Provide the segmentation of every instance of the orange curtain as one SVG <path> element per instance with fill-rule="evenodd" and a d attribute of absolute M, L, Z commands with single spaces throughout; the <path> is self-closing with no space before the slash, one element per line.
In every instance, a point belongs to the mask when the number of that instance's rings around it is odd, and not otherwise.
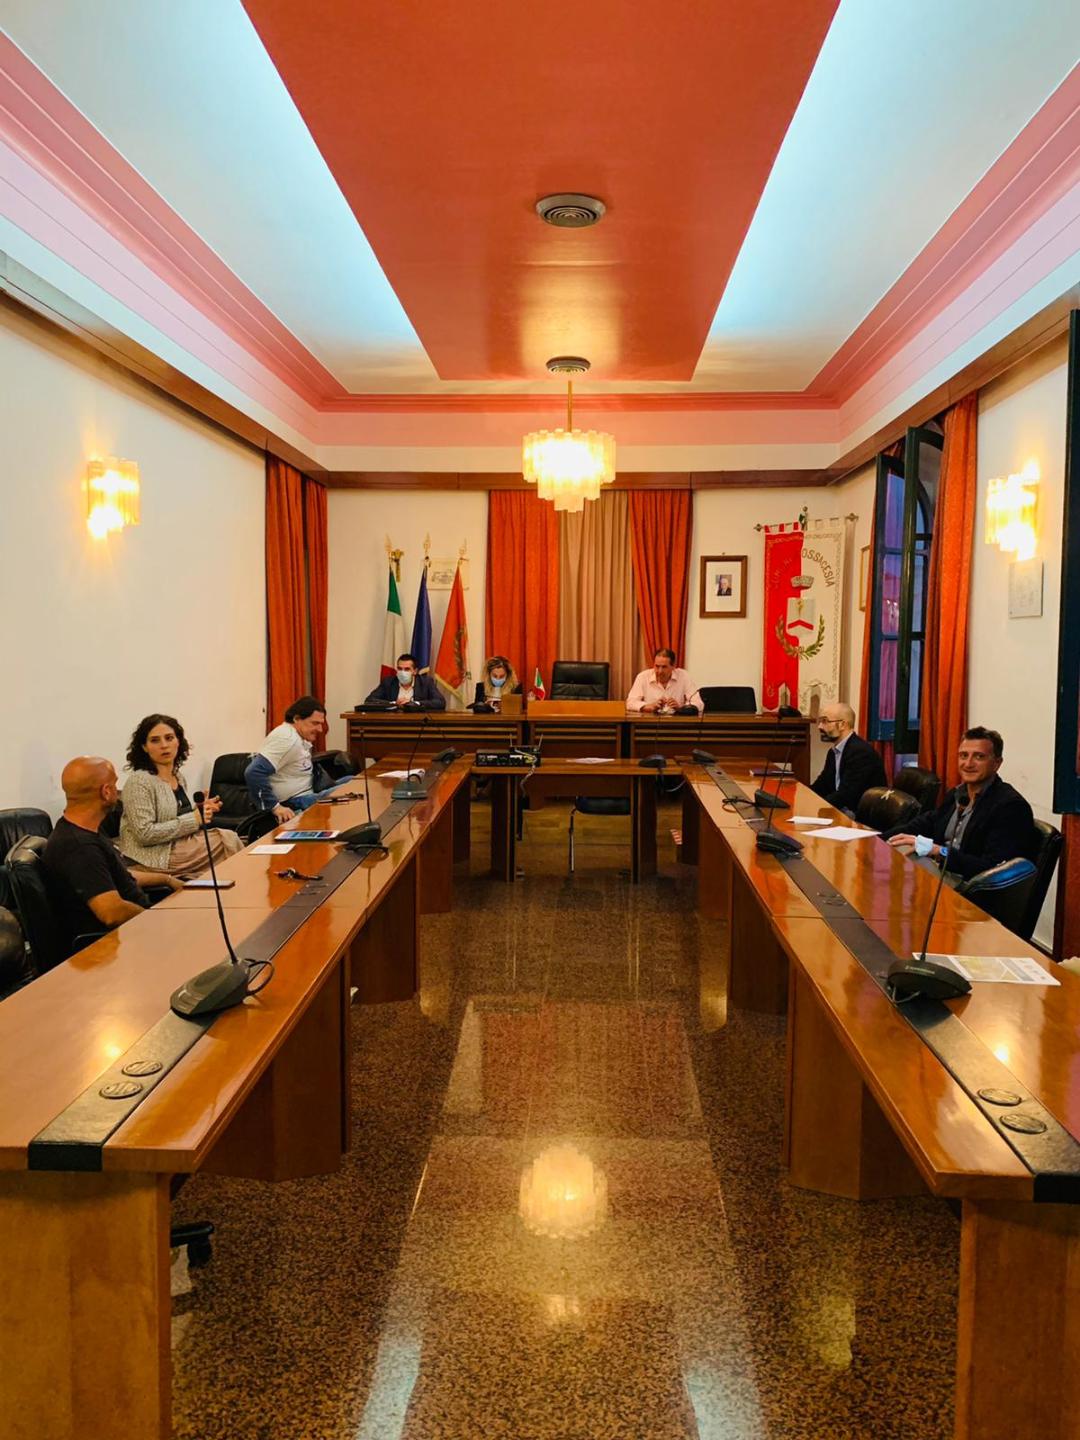
<path fill-rule="evenodd" d="M 646 655 L 650 660 L 657 648 L 673 648 L 679 665 L 684 665 L 692 527 L 692 493 L 688 490 L 635 491 L 630 491 L 630 521 L 632 554 L 638 605 L 644 634 Z"/>
<path fill-rule="evenodd" d="M 327 492 L 325 486 L 305 476 L 304 487 L 305 534 L 307 567 L 311 693 L 323 700 L 326 696 L 326 673 L 328 594 L 327 509 Z"/>
<path fill-rule="evenodd" d="M 277 457 L 266 455 L 266 510 L 265 537 L 268 652 L 267 659 L 267 729 L 280 723 L 289 704 L 305 691 L 305 640 L 304 507 L 302 474 Z"/>
<path fill-rule="evenodd" d="M 552 503 L 539 500 L 534 491 L 490 491 L 489 514 L 486 589 L 485 653 L 505 655 L 515 667 L 526 693 L 532 685 L 535 669 L 539 668 L 549 694 L 551 689 L 551 670 L 557 642 L 559 603 L 559 541 L 558 518 Z"/>
<path fill-rule="evenodd" d="M 969 598 L 976 509 L 977 394 L 967 395 L 947 412 L 944 423 L 944 442 L 939 489 L 935 511 L 928 589 L 921 707 L 919 764 L 941 776 L 947 787 L 957 784 L 956 757 L 960 738 L 967 723 L 967 663 Z"/>

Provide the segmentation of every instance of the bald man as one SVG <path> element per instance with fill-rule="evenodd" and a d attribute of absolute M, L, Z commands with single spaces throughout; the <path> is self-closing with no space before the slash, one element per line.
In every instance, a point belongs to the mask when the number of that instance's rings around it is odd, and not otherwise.
<path fill-rule="evenodd" d="M 823 707 L 818 720 L 819 736 L 824 743 L 831 746 L 821 773 L 811 788 L 828 803 L 853 815 L 865 790 L 875 786 L 886 786 L 888 782 L 881 757 L 873 747 L 855 733 L 855 712 L 847 703 L 833 702 Z"/>
<path fill-rule="evenodd" d="M 43 857 L 53 891 L 62 912 L 60 918 L 70 945 L 79 936 L 118 926 L 141 912 L 151 903 L 140 886 L 182 889 L 183 883 L 167 873 L 126 866 L 112 843 L 99 833 L 102 822 L 118 802 L 117 775 L 111 761 L 98 757 L 79 757 L 69 762 L 60 777 L 67 804 L 45 847 Z"/>

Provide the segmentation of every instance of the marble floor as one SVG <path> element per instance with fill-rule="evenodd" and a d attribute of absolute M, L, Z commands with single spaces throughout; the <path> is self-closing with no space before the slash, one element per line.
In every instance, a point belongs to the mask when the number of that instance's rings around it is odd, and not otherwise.
<path fill-rule="evenodd" d="M 861 1205 L 794 1190 L 779 1167 L 783 1072 L 783 1021 L 725 1009 L 726 927 L 696 917 L 694 873 L 676 861 L 677 807 L 661 811 L 660 876 L 638 888 L 628 885 L 625 820 L 578 818 L 577 874 L 566 876 L 566 807 L 551 805 L 528 816 L 520 882 L 512 888 L 483 878 L 485 808 L 474 805 L 474 875 L 460 877 L 454 914 L 423 919 L 421 989 L 416 1003 L 355 1008 L 354 1147 L 338 1175 L 277 1186 L 196 1176 L 174 1202 L 174 1219 L 211 1218 L 218 1227 L 212 1264 L 188 1274 L 182 1256 L 174 1263 L 174 1434 L 187 1440 L 675 1440 L 934 1440 L 951 1435 L 959 1225 L 948 1208 L 931 1198 Z"/>

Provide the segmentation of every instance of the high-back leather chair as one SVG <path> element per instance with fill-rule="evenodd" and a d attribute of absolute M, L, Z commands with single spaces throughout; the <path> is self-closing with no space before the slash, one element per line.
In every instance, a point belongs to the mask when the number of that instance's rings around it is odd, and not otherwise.
<path fill-rule="evenodd" d="M 610 667 L 609 662 L 556 660 L 553 665 L 551 699 L 605 700 L 609 699 L 610 679 Z"/>
<path fill-rule="evenodd" d="M 921 811 L 918 801 L 912 796 L 893 788 L 875 786 L 867 789 L 863 794 L 857 807 L 855 817 L 858 822 L 878 831 L 885 831 L 914 817 Z"/>
<path fill-rule="evenodd" d="M 222 800 L 222 809 L 214 818 L 214 825 L 236 830 L 244 819 L 256 813 L 257 808 L 250 795 L 243 773 L 251 759 L 251 753 L 229 753 L 217 757 L 214 763 L 208 791 L 208 795 L 216 795 Z"/>
<path fill-rule="evenodd" d="M 37 836 L 47 839 L 51 834 L 53 826 L 51 819 L 45 811 L 28 806 L 0 810 L 0 855 L 4 855 L 21 839 L 26 836 Z"/>
<path fill-rule="evenodd" d="M 337 783 L 358 773 L 358 765 L 346 752 L 339 750 L 327 750 L 313 754 L 313 763 L 321 768 L 330 779 Z"/>
<path fill-rule="evenodd" d="M 1036 926 L 1063 843 L 1061 832 L 1046 822 L 1036 819 L 1034 826 L 1037 838 L 1031 859 L 1019 857 L 1005 861 L 963 881 L 956 889 L 1025 941 L 1030 939 Z"/>
<path fill-rule="evenodd" d="M 41 856 L 47 841 L 42 836 L 24 836 L 8 851 L 5 861 L 16 913 L 30 952 L 33 973 L 38 976 L 65 960 L 72 952 L 71 940 L 58 919 L 59 908 L 50 891 L 48 879 Z"/>
<path fill-rule="evenodd" d="M 705 713 L 734 713 L 757 714 L 757 702 L 755 690 L 752 686 L 721 686 L 701 686 L 699 692 L 704 704 Z"/>
<path fill-rule="evenodd" d="M 894 788 L 912 796 L 918 801 L 919 813 L 937 808 L 940 802 L 941 780 L 933 771 L 914 765 L 908 765 L 900 768 L 894 780 Z"/>

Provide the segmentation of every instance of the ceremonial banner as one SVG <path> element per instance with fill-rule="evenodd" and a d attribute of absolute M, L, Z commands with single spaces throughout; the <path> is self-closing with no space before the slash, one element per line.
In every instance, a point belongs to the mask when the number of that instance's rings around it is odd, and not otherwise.
<path fill-rule="evenodd" d="M 389 567 L 388 593 L 380 676 L 381 680 L 396 674 L 396 663 L 398 655 L 405 652 L 405 633 L 400 598 L 395 576 L 394 564 L 392 558 Z"/>
<path fill-rule="evenodd" d="M 763 709 L 772 710 L 786 704 L 797 706 L 804 714 L 815 713 L 824 704 L 840 699 L 841 650 L 845 528 L 842 519 L 812 522 L 805 531 L 798 525 L 766 527 L 764 578 Z"/>
<path fill-rule="evenodd" d="M 434 676 L 437 684 L 447 700 L 449 709 L 463 709 L 473 698 L 468 692 L 471 679 L 468 654 L 468 637 L 466 611 L 460 565 L 455 576 L 441 642 L 434 668 Z"/>

